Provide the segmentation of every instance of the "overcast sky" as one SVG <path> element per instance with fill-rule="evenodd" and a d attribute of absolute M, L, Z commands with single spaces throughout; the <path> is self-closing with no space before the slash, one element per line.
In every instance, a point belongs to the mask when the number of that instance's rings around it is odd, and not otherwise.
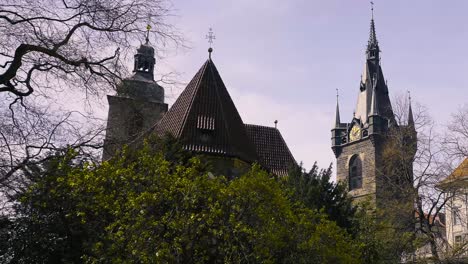
<path fill-rule="evenodd" d="M 353 0 L 324 0 L 320 1 L 304 0 L 233 0 L 173 0 L 176 17 L 171 19 L 188 40 L 189 49 L 173 52 L 157 62 L 156 71 L 162 73 L 175 70 L 181 73 L 180 81 L 187 83 L 206 60 L 208 44 L 205 38 L 209 27 L 213 28 L 216 38 L 212 57 L 245 123 L 273 126 L 274 120 L 279 120 L 278 126 L 297 161 L 303 161 L 307 169 L 317 160 L 321 168 L 336 160 L 330 148 L 330 131 L 333 121 L 335 106 L 335 89 L 339 87 L 342 122 L 350 122 L 357 98 L 360 76 L 363 68 L 371 14 L 369 1 Z M 381 1 L 375 0 L 375 20 L 378 40 L 382 51 L 382 67 L 388 83 L 391 98 L 410 89 L 413 99 L 429 107 L 432 116 L 442 125 L 448 122 L 451 114 L 468 101 L 468 36 L 467 23 L 468 1 L 404 0 Z M 167 102 L 171 104 L 184 87 L 167 91 Z"/>

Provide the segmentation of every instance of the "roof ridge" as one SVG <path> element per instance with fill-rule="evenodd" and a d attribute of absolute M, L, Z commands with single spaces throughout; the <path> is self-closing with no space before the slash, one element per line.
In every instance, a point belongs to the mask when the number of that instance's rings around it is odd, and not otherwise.
<path fill-rule="evenodd" d="M 252 126 L 261 127 L 270 128 L 278 130 L 277 128 L 269 126 L 264 125 L 250 124 L 244 123 L 245 126 Z"/>
<path fill-rule="evenodd" d="M 193 89 L 192 96 L 190 96 L 191 100 L 189 104 L 184 113 L 183 118 L 182 124 L 179 128 L 176 134 L 176 138 L 177 137 L 181 136 L 183 129 L 185 125 L 191 109 L 196 98 L 198 89 L 200 89 L 200 83 L 208 65 L 210 61 L 210 59 L 208 59 L 199 71 L 198 77 L 195 84 L 195 89 Z"/>

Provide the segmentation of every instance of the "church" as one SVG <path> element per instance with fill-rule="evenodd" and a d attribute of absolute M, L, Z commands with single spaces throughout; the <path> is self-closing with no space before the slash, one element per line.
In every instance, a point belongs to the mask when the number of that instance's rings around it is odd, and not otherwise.
<path fill-rule="evenodd" d="M 381 65 L 380 49 L 376 33 L 374 18 L 372 16 L 363 72 L 357 90 L 357 103 L 352 117 L 349 123 L 341 123 L 339 107 L 337 96 L 336 112 L 334 124 L 331 130 L 332 149 L 336 157 L 337 180 L 346 183 L 350 194 L 356 201 L 368 200 L 377 205 L 387 206 L 390 200 L 400 203 L 406 194 L 407 202 L 411 205 L 410 195 L 413 182 L 413 159 L 416 152 L 417 138 L 411 104 L 409 106 L 406 124 L 397 124 L 389 96 L 389 89 Z"/>
<path fill-rule="evenodd" d="M 169 134 L 181 141 L 186 151 L 207 156 L 217 169 L 218 173 L 231 177 L 241 174 L 251 164 L 258 163 L 266 170 L 278 176 L 286 176 L 290 168 L 298 165 L 280 132 L 277 128 L 244 123 L 212 59 L 213 48 L 208 49 L 208 58 L 182 92 L 170 109 L 165 102 L 164 89 L 154 79 L 155 64 L 155 51 L 147 39 L 137 50 L 134 60 L 133 76 L 124 79 L 117 89 L 117 95 L 108 95 L 109 109 L 107 131 L 104 146 L 103 160 L 108 159 L 125 144 L 129 145 L 152 133 L 159 135 Z M 332 148 L 337 160 L 337 180 L 345 183 L 351 196 L 356 200 L 369 200 L 377 205 L 387 203 L 391 200 L 399 203 L 405 199 L 403 190 L 410 191 L 413 180 L 413 166 L 412 161 L 416 151 L 416 132 L 410 103 L 408 111 L 407 124 L 397 124 L 389 96 L 389 90 L 381 66 L 380 49 L 376 34 L 374 18 L 372 17 L 364 67 L 357 91 L 357 102 L 354 113 L 349 123 L 341 123 L 338 100 L 337 101 L 334 125 L 331 131 Z M 390 157 L 387 150 L 393 148 L 405 154 L 405 157 Z M 397 138 L 400 145 L 394 145 Z"/>
<path fill-rule="evenodd" d="M 278 128 L 244 123 L 211 57 L 213 50 L 210 46 L 208 53 L 208 58 L 182 92 L 170 109 L 165 102 L 164 89 L 154 79 L 155 61 L 155 52 L 148 40 L 137 49 L 134 59 L 134 75 L 124 80 L 117 88 L 117 95 L 108 95 L 109 109 L 106 135 L 104 146 L 103 160 L 108 159 L 125 144 L 129 145 L 152 133 L 162 136 L 168 133 L 182 142 L 184 150 L 207 157 L 213 163 L 217 173 L 230 177 L 237 176 L 246 170 L 251 164 L 258 163 L 266 170 L 278 176 L 285 176 L 291 168 L 297 164 Z"/>

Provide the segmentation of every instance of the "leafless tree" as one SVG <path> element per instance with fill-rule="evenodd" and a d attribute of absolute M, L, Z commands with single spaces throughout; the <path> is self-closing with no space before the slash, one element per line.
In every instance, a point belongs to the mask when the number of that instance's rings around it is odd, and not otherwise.
<path fill-rule="evenodd" d="M 468 103 L 462 107 L 454 114 L 452 115 L 452 119 L 450 123 L 447 128 L 447 132 L 444 139 L 444 143 L 446 146 L 446 151 L 452 159 L 462 159 L 468 157 Z"/>
<path fill-rule="evenodd" d="M 126 72 L 121 56 L 127 54 L 136 40 L 144 41 L 147 23 L 152 23 L 151 38 L 161 42 L 171 41 L 176 44 L 180 43 L 180 38 L 171 25 L 164 22 L 169 13 L 170 5 L 166 0 L 123 0 L 119 1 L 109 0 L 44 0 L 40 1 L 26 0 L 3 0 L 0 10 L 0 34 L 2 38 L 0 45 L 0 92 L 7 92 L 21 97 L 28 96 L 35 92 L 47 95 L 47 90 L 68 82 L 70 88 L 80 89 L 89 94 L 95 94 L 114 86 Z"/>
<path fill-rule="evenodd" d="M 418 249 L 413 257 L 420 258 L 429 258 L 435 263 L 441 263 L 443 259 L 449 257 L 450 252 L 445 234 L 444 218 L 449 216 L 445 216 L 444 211 L 450 204 L 450 200 L 458 194 L 458 190 L 448 187 L 442 183 L 453 171 L 452 161 L 447 156 L 462 155 L 466 149 L 468 137 L 463 138 L 468 128 L 466 115 L 468 111 L 455 114 L 452 122 L 449 127 L 450 131 L 448 136 L 438 132 L 436 125 L 430 117 L 427 108 L 413 102 L 414 127 L 417 133 L 417 147 L 415 153 L 411 151 L 412 146 L 405 139 L 411 137 L 412 130 L 408 123 L 409 100 L 402 96 L 398 96 L 393 100 L 395 113 L 399 128 L 392 131 L 389 136 L 389 142 L 384 149 L 385 171 L 381 173 L 390 179 L 386 182 L 390 184 L 388 196 L 399 192 L 399 197 L 406 197 L 413 211 L 412 215 L 414 221 L 408 221 L 414 231 L 414 241 L 421 243 L 414 245 Z M 401 200 L 389 206 L 387 211 L 403 211 Z M 401 179 L 395 182 L 395 177 Z"/>
<path fill-rule="evenodd" d="M 0 107 L 0 121 L 2 125 L 0 129 L 0 191 L 3 195 L 2 200 L 4 207 L 8 205 L 5 195 L 9 196 L 27 186 L 28 180 L 24 177 L 24 173 L 29 167 L 42 164 L 49 159 L 54 152 L 72 149 L 89 159 L 96 159 L 102 145 L 103 131 L 102 121 L 82 114 L 78 112 L 70 112 L 50 111 L 51 107 L 42 107 L 24 102 Z M 6 208 L 0 208 L 4 213 Z"/>
<path fill-rule="evenodd" d="M 171 3 L 166 0 L 3 0 L 0 6 L 0 101 L 0 183 L 0 202 L 4 202 L 4 194 L 8 194 L 24 186 L 23 175 L 28 166 L 41 163 L 48 159 L 49 154 L 70 147 L 90 158 L 101 156 L 95 152 L 101 147 L 104 121 L 97 118 L 89 111 L 82 111 L 83 106 L 76 109 L 72 106 L 75 102 L 68 102 L 69 98 L 79 97 L 84 99 L 81 103 L 91 105 L 90 100 L 99 100 L 103 94 L 108 93 L 128 74 L 126 66 L 134 52 L 135 47 L 148 40 L 155 46 L 177 46 L 183 43 L 181 36 L 173 26 L 166 22 L 172 8 Z M 147 24 L 151 24 L 151 30 L 147 30 Z"/>

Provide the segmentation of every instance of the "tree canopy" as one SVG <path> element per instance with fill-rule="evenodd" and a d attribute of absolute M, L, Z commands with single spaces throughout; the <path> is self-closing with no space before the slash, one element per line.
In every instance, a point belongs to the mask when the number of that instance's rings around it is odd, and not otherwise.
<path fill-rule="evenodd" d="M 360 257 L 359 251 L 349 235 L 321 212 L 308 208 L 294 199 L 282 183 L 255 165 L 248 173 L 230 181 L 221 175 L 213 175 L 205 164 L 195 157 L 183 162 L 168 161 L 168 155 L 147 145 L 132 154 L 125 153 L 101 165 L 78 162 L 72 151 L 57 156 L 44 167 L 32 184 L 19 198 L 20 202 L 17 206 L 18 218 L 13 220 L 10 226 L 10 233 L 2 261 L 13 263 L 50 263 L 57 262 L 80 263 L 136 263 L 168 262 L 173 263 L 259 263 L 359 263 Z"/>

